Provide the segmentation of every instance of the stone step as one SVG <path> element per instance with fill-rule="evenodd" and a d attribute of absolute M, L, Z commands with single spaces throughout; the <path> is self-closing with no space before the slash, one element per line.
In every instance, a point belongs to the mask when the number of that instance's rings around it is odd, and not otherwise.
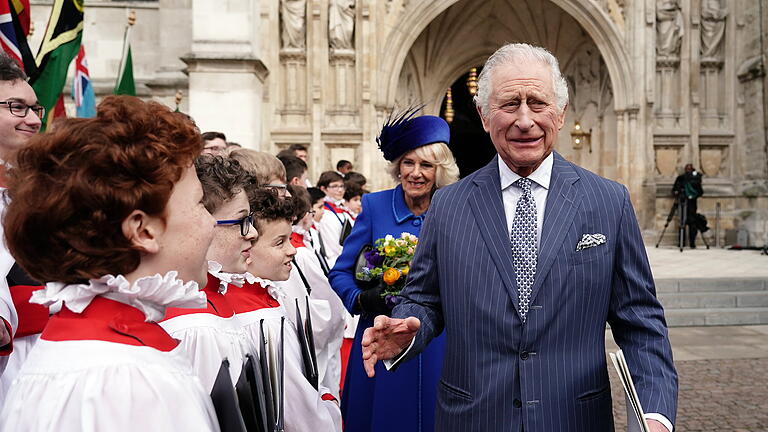
<path fill-rule="evenodd" d="M 768 324 L 768 307 L 745 308 L 724 308 L 690 309 L 675 309 L 665 310 L 665 316 L 669 327 L 700 326 L 762 324 Z"/>
<path fill-rule="evenodd" d="M 753 291 L 704 292 L 688 292 L 658 293 L 657 297 L 666 310 L 681 309 L 712 308 L 719 308 L 768 307 L 768 291 L 760 290 Z"/>
<path fill-rule="evenodd" d="M 742 291 L 768 291 L 768 279 L 764 278 L 709 278 L 705 279 L 688 278 L 684 279 L 656 279 L 655 282 L 657 293 L 691 292 L 719 292 Z"/>

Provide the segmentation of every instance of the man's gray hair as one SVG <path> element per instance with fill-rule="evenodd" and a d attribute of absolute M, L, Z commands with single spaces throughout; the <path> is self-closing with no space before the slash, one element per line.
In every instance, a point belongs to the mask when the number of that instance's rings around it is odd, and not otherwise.
<path fill-rule="evenodd" d="M 523 43 L 510 43 L 501 47 L 488 58 L 478 78 L 478 89 L 474 99 L 475 104 L 480 108 L 484 117 L 488 117 L 489 111 L 488 100 L 491 89 L 491 75 L 496 68 L 502 65 L 511 63 L 518 60 L 528 60 L 537 61 L 550 67 L 557 106 L 560 112 L 564 110 L 568 102 L 569 97 L 567 83 L 560 70 L 558 60 L 546 49 Z"/>

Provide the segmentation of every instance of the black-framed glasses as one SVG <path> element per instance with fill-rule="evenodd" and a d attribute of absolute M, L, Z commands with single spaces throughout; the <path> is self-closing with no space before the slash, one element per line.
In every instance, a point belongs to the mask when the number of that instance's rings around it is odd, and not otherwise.
<path fill-rule="evenodd" d="M 249 232 L 250 228 L 253 224 L 254 219 L 253 214 L 249 214 L 249 215 L 241 219 L 227 220 L 217 220 L 216 222 L 217 226 L 240 225 L 240 231 L 242 236 L 246 236 Z"/>
<path fill-rule="evenodd" d="M 0 104 L 7 105 L 8 108 L 12 115 L 19 117 L 26 117 L 29 111 L 31 110 L 41 119 L 45 116 L 45 108 L 41 105 L 37 104 L 31 106 L 19 101 L 11 100 L 7 100 L 5 101 L 0 101 Z"/>

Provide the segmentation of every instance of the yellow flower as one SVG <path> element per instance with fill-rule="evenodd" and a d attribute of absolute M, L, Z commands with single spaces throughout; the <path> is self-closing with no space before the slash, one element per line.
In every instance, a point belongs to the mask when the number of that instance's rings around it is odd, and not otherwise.
<path fill-rule="evenodd" d="M 386 255 L 390 255 L 394 253 L 395 251 L 395 247 L 393 246 L 386 246 L 384 249 L 384 251 Z"/>
<path fill-rule="evenodd" d="M 401 272 L 398 270 L 394 268 L 389 268 L 384 272 L 383 277 L 383 279 L 386 284 L 391 286 L 392 285 L 401 277 Z"/>
<path fill-rule="evenodd" d="M 408 275 L 410 269 L 409 266 L 405 266 L 405 267 L 401 269 L 401 273 L 406 276 Z"/>

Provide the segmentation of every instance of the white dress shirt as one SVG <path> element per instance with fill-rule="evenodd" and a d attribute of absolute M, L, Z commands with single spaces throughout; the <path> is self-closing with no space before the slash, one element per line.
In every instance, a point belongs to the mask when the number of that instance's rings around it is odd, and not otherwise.
<path fill-rule="evenodd" d="M 544 218 L 545 205 L 549 189 L 554 159 L 553 153 L 550 153 L 536 170 L 527 177 L 531 182 L 531 191 L 536 208 L 537 220 L 536 244 L 538 250 Z M 507 224 L 508 239 L 511 236 L 512 226 L 516 211 L 517 203 L 522 195 L 522 189 L 513 183 L 522 177 L 511 170 L 499 156 L 498 160 L 503 203 Z"/>

